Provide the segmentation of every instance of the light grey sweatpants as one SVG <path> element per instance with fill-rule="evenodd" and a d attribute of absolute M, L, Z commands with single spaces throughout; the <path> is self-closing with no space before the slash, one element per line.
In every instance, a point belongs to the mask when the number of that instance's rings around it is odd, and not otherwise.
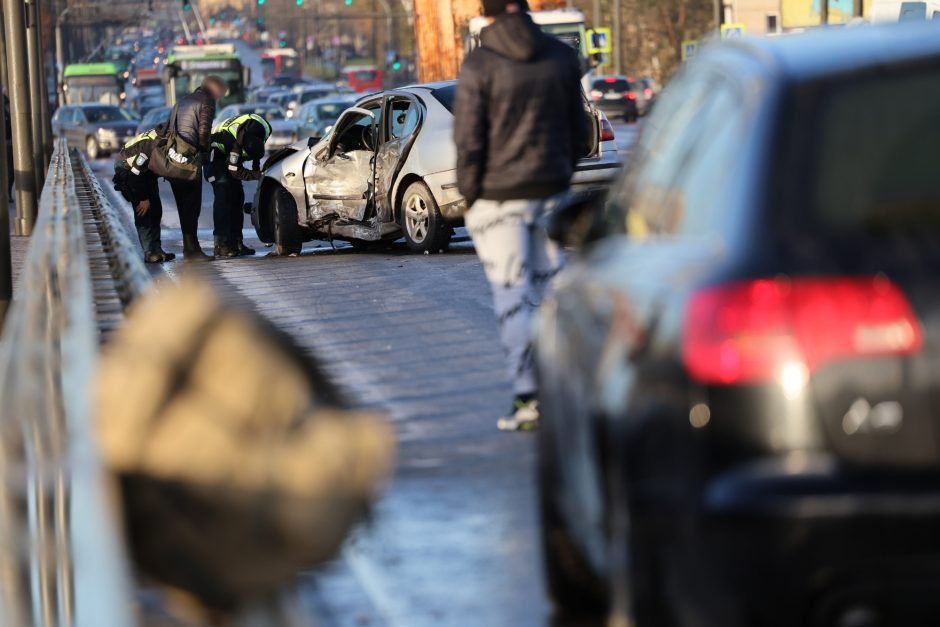
<path fill-rule="evenodd" d="M 501 342 L 507 355 L 509 372 L 516 395 L 535 393 L 536 387 L 531 338 L 532 315 L 541 303 L 551 281 L 563 266 L 563 255 L 559 247 L 547 237 L 544 223 L 546 214 L 564 197 L 555 196 L 547 199 L 502 201 L 478 200 L 465 216 L 465 222 L 492 289 Z"/>

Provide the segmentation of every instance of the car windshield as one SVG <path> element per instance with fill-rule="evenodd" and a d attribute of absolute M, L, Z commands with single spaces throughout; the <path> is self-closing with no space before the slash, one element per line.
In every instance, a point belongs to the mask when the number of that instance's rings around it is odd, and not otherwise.
<path fill-rule="evenodd" d="M 454 102 L 456 95 L 457 83 L 431 91 L 432 95 L 449 111 L 453 113 Z"/>
<path fill-rule="evenodd" d="M 339 116 L 347 107 L 349 105 L 338 103 L 324 103 L 316 106 L 317 117 L 321 120 L 326 121 L 335 121 Z"/>
<path fill-rule="evenodd" d="M 812 221 L 829 233 L 865 232 L 873 234 L 903 231 L 922 232 L 940 227 L 940 180 L 936 168 L 940 145 L 940 70 L 920 70 L 892 76 L 877 75 L 826 86 L 815 114 L 816 129 L 803 140 L 812 157 L 808 160 L 795 158 L 806 165 L 813 180 L 808 204 L 795 198 L 796 206 L 812 206 Z"/>
<path fill-rule="evenodd" d="M 116 107 L 85 107 L 83 110 L 85 116 L 89 123 L 102 123 L 122 121 L 132 121 L 135 119 L 129 111 Z"/>
<path fill-rule="evenodd" d="M 601 92 L 602 94 L 615 93 L 622 94 L 631 90 L 632 88 L 631 84 L 626 79 L 610 77 L 610 78 L 595 80 L 592 85 L 592 90 Z"/>

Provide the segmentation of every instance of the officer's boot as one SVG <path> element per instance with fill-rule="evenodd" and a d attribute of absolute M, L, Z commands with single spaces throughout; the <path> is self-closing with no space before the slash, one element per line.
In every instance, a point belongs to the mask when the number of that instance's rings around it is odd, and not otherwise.
<path fill-rule="evenodd" d="M 196 235 L 187 235 L 183 234 L 183 250 L 184 260 L 189 261 L 208 261 L 213 259 L 202 250 Z"/>

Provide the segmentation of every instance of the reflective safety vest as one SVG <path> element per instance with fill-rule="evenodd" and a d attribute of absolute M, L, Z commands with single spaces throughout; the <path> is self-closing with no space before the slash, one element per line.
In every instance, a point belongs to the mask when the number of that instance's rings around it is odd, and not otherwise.
<path fill-rule="evenodd" d="M 157 132 L 155 128 L 147 132 L 142 133 L 128 141 L 122 148 L 122 155 L 128 167 L 135 176 L 141 174 L 141 169 L 149 159 L 150 155 L 143 152 L 131 150 L 134 146 L 144 141 L 154 141 L 157 137 Z"/>
<path fill-rule="evenodd" d="M 227 132 L 231 134 L 237 141 L 237 135 L 238 131 L 243 124 L 251 120 L 255 121 L 261 124 L 264 129 L 264 141 L 266 142 L 270 137 L 272 133 L 272 129 L 269 122 L 264 118 L 257 114 L 244 114 L 239 116 L 231 117 L 222 121 L 212 129 L 212 134 Z M 212 146 L 222 152 L 226 150 L 225 146 L 220 142 L 213 142 Z M 242 158 L 248 158 L 248 155 L 242 150 Z"/>

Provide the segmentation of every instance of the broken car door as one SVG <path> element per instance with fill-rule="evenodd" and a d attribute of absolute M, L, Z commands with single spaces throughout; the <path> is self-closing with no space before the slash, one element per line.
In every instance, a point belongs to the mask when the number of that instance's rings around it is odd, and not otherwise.
<path fill-rule="evenodd" d="M 369 208 L 374 171 L 373 164 L 379 133 L 380 103 L 374 108 L 352 108 L 343 113 L 332 130 L 328 142 L 313 149 L 304 166 L 304 178 L 308 209 L 308 220 L 309 224 L 351 221 L 361 222 L 365 219 Z"/>
<path fill-rule="evenodd" d="M 388 99 L 384 126 L 385 140 L 378 149 L 376 161 L 376 210 L 381 222 L 387 223 L 394 221 L 393 203 L 391 195 L 398 174 L 416 138 L 423 119 L 423 109 L 417 99 L 412 96 L 401 94 Z"/>

